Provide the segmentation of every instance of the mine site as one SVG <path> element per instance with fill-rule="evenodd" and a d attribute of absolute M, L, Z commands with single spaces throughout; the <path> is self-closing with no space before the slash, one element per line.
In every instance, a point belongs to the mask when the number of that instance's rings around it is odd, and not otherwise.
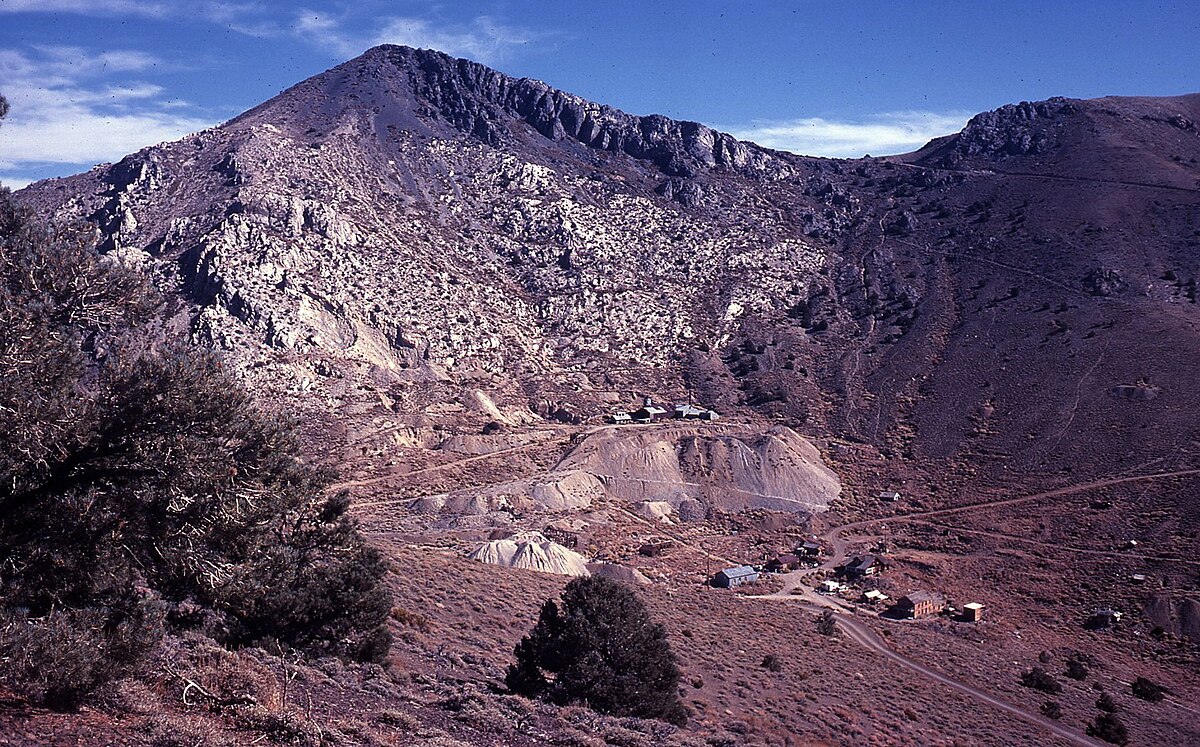
<path fill-rule="evenodd" d="M 392 18 L 370 46 L 346 55 L 334 32 L 353 15 L 308 11 L 276 27 L 264 5 L 205 4 L 192 18 L 160 4 L 0 6 L 24 45 L 0 50 L 0 745 L 429 745 L 429 746 L 1200 745 L 1200 94 L 1048 96 L 971 114 L 899 155 L 803 155 L 687 119 L 628 113 L 529 76 L 529 46 L 502 54 L 463 41 L 493 16 L 434 35 L 432 20 Z M 226 98 L 220 122 L 163 130 L 167 113 L 200 104 L 166 99 L 135 125 L 160 135 L 95 167 L 51 153 L 52 98 L 99 134 L 192 73 L 140 52 L 44 46 L 49 23 L 220 29 L 230 39 L 263 46 L 252 68 L 300 69 L 281 39 L 315 44 L 340 61 L 288 79 L 288 88 L 232 110 Z M 563 81 L 580 61 L 558 50 Z"/>

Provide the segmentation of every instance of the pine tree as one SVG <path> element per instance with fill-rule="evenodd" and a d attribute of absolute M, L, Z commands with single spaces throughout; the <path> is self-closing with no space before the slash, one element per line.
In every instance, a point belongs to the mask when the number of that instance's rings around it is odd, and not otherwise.
<path fill-rule="evenodd" d="M 593 577 L 571 580 L 562 593 L 561 606 L 552 600 L 547 601 L 533 630 L 515 647 L 516 663 L 510 667 L 506 682 L 512 691 L 561 703 L 581 703 L 597 711 L 614 715 L 655 718 L 677 724 L 686 722 L 686 714 L 677 692 L 680 675 L 663 626 L 653 622 L 640 599 L 626 586 L 608 579 Z"/>

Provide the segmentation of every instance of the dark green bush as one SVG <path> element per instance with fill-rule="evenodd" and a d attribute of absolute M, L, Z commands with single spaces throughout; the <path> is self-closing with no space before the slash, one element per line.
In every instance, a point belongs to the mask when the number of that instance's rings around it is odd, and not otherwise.
<path fill-rule="evenodd" d="M 1023 673 L 1021 677 L 1021 684 L 1026 687 L 1034 689 L 1050 694 L 1059 694 L 1062 690 L 1062 686 L 1054 677 L 1039 667 L 1035 667 Z"/>
<path fill-rule="evenodd" d="M 1166 688 L 1144 677 L 1138 677 L 1132 684 L 1132 692 L 1135 697 L 1151 702 L 1159 702 L 1163 700 L 1166 693 L 1169 692 Z"/>
<path fill-rule="evenodd" d="M 1127 728 L 1119 717 L 1114 713 L 1100 713 L 1093 722 L 1087 726 L 1087 734 L 1117 745 L 1126 745 L 1129 740 Z"/>
<path fill-rule="evenodd" d="M 1078 658 L 1073 657 L 1068 660 L 1065 674 L 1068 678 L 1079 681 L 1086 679 L 1089 673 L 1089 668 L 1086 662 Z"/>
<path fill-rule="evenodd" d="M 516 647 L 516 663 L 509 668 L 506 683 L 517 694 L 540 697 L 559 703 L 581 703 L 601 713 L 659 719 L 681 725 L 687 719 L 676 690 L 681 676 L 662 625 L 652 622 L 642 602 L 628 587 L 607 578 L 591 577 L 572 580 L 562 592 L 561 606 L 551 599 L 545 603 L 535 627 Z"/>

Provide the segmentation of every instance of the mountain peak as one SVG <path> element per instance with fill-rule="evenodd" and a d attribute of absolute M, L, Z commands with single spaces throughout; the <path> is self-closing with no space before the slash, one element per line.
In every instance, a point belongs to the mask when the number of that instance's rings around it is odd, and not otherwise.
<path fill-rule="evenodd" d="M 451 56 L 440 51 L 395 45 L 383 45 L 371 48 L 358 57 L 298 85 L 233 121 L 261 120 L 278 125 L 278 118 L 309 120 L 296 123 L 324 130 L 346 109 L 369 110 L 377 120 L 381 131 L 394 127 L 447 136 L 462 133 L 494 147 L 539 137 L 567 147 L 581 145 L 591 149 L 625 154 L 651 163 L 668 176 L 693 176 L 713 168 L 741 172 L 764 170 L 773 157 L 765 150 L 695 122 L 680 122 L 661 115 L 638 116 L 562 91 L 536 79 L 512 77 L 476 62 Z"/>

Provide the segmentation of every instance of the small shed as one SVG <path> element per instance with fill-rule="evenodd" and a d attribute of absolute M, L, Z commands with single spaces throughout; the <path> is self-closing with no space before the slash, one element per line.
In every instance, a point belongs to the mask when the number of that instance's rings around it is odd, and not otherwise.
<path fill-rule="evenodd" d="M 917 618 L 938 614 L 945 606 L 944 600 L 939 596 L 927 591 L 914 591 L 899 599 L 890 611 L 898 617 Z"/>
<path fill-rule="evenodd" d="M 977 622 L 982 621 L 984 605 L 976 602 L 971 602 L 963 605 L 962 619 L 967 622 Z"/>
<path fill-rule="evenodd" d="M 880 492 L 877 496 L 879 500 L 887 502 L 895 502 L 900 500 L 901 496 L 899 492 L 889 490 Z"/>
<path fill-rule="evenodd" d="M 742 565 L 724 569 L 716 573 L 713 578 L 712 583 L 715 587 L 730 588 L 757 581 L 759 576 L 758 572 L 751 566 Z"/>
<path fill-rule="evenodd" d="M 877 604 L 886 601 L 890 597 L 878 590 L 868 590 L 863 593 L 862 601 L 869 604 Z"/>

